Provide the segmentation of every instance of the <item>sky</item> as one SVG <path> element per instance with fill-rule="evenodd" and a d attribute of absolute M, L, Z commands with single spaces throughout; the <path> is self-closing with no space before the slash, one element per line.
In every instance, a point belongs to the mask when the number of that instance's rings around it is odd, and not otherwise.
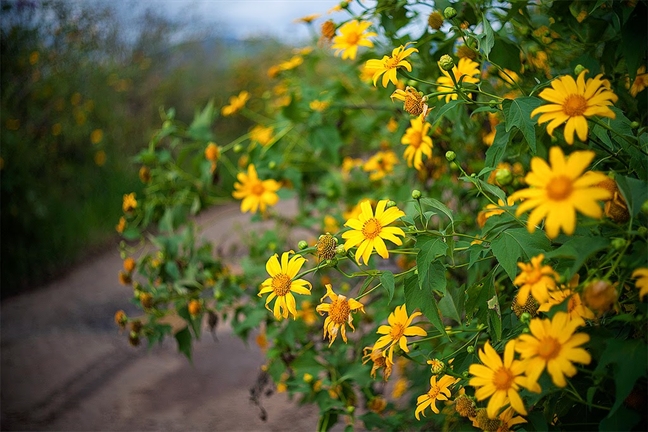
<path fill-rule="evenodd" d="M 293 22 L 302 17 L 313 14 L 321 15 L 314 23 L 315 30 L 319 31 L 320 24 L 330 17 L 339 20 L 349 16 L 344 12 L 335 12 L 328 14 L 329 10 L 341 2 L 339 0 L 157 0 L 172 14 L 192 13 L 199 17 L 205 23 L 214 23 L 223 34 L 235 36 L 240 39 L 257 36 L 273 36 L 288 42 L 308 39 L 309 31 L 306 25 L 302 23 Z"/>

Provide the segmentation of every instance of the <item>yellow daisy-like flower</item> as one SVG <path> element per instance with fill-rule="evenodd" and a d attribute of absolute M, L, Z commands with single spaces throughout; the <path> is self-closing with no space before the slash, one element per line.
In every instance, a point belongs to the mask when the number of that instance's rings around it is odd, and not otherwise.
<path fill-rule="evenodd" d="M 539 157 L 534 157 L 531 161 L 531 171 L 525 176 L 525 182 L 531 187 L 517 191 L 510 197 L 515 201 L 523 199 L 516 212 L 517 216 L 533 208 L 528 218 L 527 227 L 530 233 L 534 232 L 536 225 L 545 218 L 545 229 L 549 239 L 557 237 L 561 229 L 568 235 L 572 235 L 576 225 L 576 211 L 593 218 L 601 218 L 603 214 L 598 201 L 611 198 L 610 192 L 597 184 L 606 179 L 604 174 L 596 172 L 583 173 L 595 156 L 594 151 L 575 151 L 566 158 L 560 147 L 555 146 L 550 149 L 549 157 L 551 166 Z"/>
<path fill-rule="evenodd" d="M 116 226 L 116 231 L 120 234 L 122 234 L 126 227 L 126 220 L 122 215 L 119 220 L 117 225 Z"/>
<path fill-rule="evenodd" d="M 291 70 L 297 67 L 303 63 L 303 57 L 300 55 L 295 55 L 290 59 L 279 64 L 277 67 L 279 71 L 286 71 Z"/>
<path fill-rule="evenodd" d="M 393 100 L 396 99 L 404 102 L 404 110 L 408 113 L 415 116 L 423 115 L 424 118 L 430 110 L 426 102 L 428 98 L 411 86 L 407 86 L 405 90 L 398 89 L 389 97 Z"/>
<path fill-rule="evenodd" d="M 280 188 L 280 184 L 274 180 L 259 180 L 254 164 L 249 164 L 247 174 L 241 172 L 237 174 L 237 180 L 239 181 L 234 183 L 235 190 L 232 194 L 234 198 L 243 200 L 241 204 L 241 211 L 244 212 L 250 211 L 255 214 L 259 208 L 263 214 L 266 210 L 267 206 L 273 206 L 278 202 L 279 198 L 276 193 Z"/>
<path fill-rule="evenodd" d="M 525 366 L 524 362 L 514 359 L 515 341 L 511 340 L 506 345 L 503 360 L 487 341 L 483 349 L 479 349 L 479 357 L 483 364 L 471 364 L 468 372 L 474 376 L 468 384 L 476 388 L 475 396 L 478 401 L 490 398 L 487 407 L 488 417 L 495 418 L 498 412 L 508 404 L 518 413 L 526 415 L 527 413 L 522 400 L 518 392 L 521 387 L 526 387 Z"/>
<path fill-rule="evenodd" d="M 551 88 L 547 88 L 538 94 L 540 98 L 552 103 L 543 105 L 535 109 L 531 113 L 532 119 L 536 114 L 541 114 L 538 120 L 539 124 L 548 122 L 547 131 L 551 137 L 555 128 L 566 122 L 564 134 L 567 144 L 573 144 L 575 131 L 581 141 L 586 141 L 588 136 L 588 128 L 586 117 L 597 116 L 615 118 L 614 112 L 608 107 L 619 99 L 610 89 L 608 81 L 601 79 L 602 73 L 585 81 L 585 75 L 588 71 L 584 70 L 579 75 L 576 81 L 570 76 L 563 76 L 551 81 Z"/>
<path fill-rule="evenodd" d="M 510 406 L 502 412 L 498 417 L 500 424 L 495 432 L 507 432 L 511 431 L 513 426 L 524 423 L 527 423 L 527 420 L 520 416 L 514 416 L 515 412 Z"/>
<path fill-rule="evenodd" d="M 648 86 L 648 73 L 646 73 L 646 66 L 642 65 L 637 71 L 636 77 L 631 87 L 628 79 L 627 87 L 630 87 L 630 93 L 632 97 L 635 97 Z"/>
<path fill-rule="evenodd" d="M 520 286 L 517 296 L 517 301 L 519 305 L 524 305 L 530 293 L 541 305 L 548 301 L 550 292 L 556 290 L 556 280 L 559 276 L 549 265 L 541 266 L 544 259 L 544 253 L 532 258 L 530 263 L 518 263 L 521 273 L 515 278 L 514 283 L 516 286 Z"/>
<path fill-rule="evenodd" d="M 637 279 L 635 283 L 636 287 L 640 289 L 639 298 L 641 299 L 648 294 L 648 268 L 638 268 L 632 273 L 632 277 Z"/>
<path fill-rule="evenodd" d="M 136 198 L 135 199 L 136 194 L 135 193 L 132 193 L 128 194 L 124 194 L 123 197 L 123 201 L 122 206 L 124 213 L 128 213 L 132 211 L 136 208 L 138 204 Z"/>
<path fill-rule="evenodd" d="M 487 219 L 494 216 L 500 215 L 505 212 L 504 207 L 510 207 L 514 205 L 513 200 L 508 196 L 506 205 L 501 199 L 498 199 L 497 205 L 493 204 L 488 204 L 483 211 L 479 212 L 477 219 L 479 226 L 483 228 Z"/>
<path fill-rule="evenodd" d="M 371 22 L 367 21 L 361 21 L 354 20 L 346 23 L 339 28 L 339 35 L 333 38 L 333 43 L 332 48 L 336 50 L 336 55 L 341 54 L 342 59 L 348 59 L 355 60 L 357 53 L 358 47 L 362 46 L 367 47 L 374 47 L 373 42 L 368 38 L 377 36 L 378 33 L 366 31 L 371 26 Z"/>
<path fill-rule="evenodd" d="M 263 146 L 267 145 L 272 141 L 273 137 L 273 133 L 274 129 L 272 127 L 268 127 L 260 125 L 256 125 L 250 132 L 250 140 L 258 143 Z"/>
<path fill-rule="evenodd" d="M 424 120 L 424 115 L 423 114 L 410 121 L 411 127 L 408 128 L 401 140 L 401 144 L 409 146 L 404 150 L 404 156 L 407 160 L 409 167 L 414 166 L 415 169 L 419 170 L 423 167 L 422 156 L 424 153 L 428 158 L 432 158 L 432 151 L 433 143 L 431 137 L 427 136 L 432 125 Z"/>
<path fill-rule="evenodd" d="M 371 360 L 373 364 L 370 374 L 372 378 L 375 378 L 377 369 L 384 368 L 383 375 L 384 381 L 387 381 L 392 373 L 394 363 L 386 354 L 384 350 L 378 349 L 374 349 L 371 347 L 365 347 L 363 350 L 363 364 L 364 364 Z"/>
<path fill-rule="evenodd" d="M 371 173 L 369 178 L 373 181 L 379 180 L 383 178 L 389 173 L 393 172 L 394 166 L 398 163 L 398 159 L 396 155 L 393 151 L 379 151 L 365 162 L 363 166 L 363 170 Z"/>
<path fill-rule="evenodd" d="M 423 329 L 417 326 L 411 325 L 413 319 L 421 315 L 421 312 L 415 312 L 408 316 L 405 304 L 396 307 L 394 311 L 388 317 L 388 325 L 382 325 L 378 328 L 377 333 L 382 335 L 373 346 L 373 350 L 384 349 L 388 350 L 388 357 L 393 364 L 393 353 L 394 347 L 397 343 L 404 352 L 409 352 L 407 345 L 407 336 L 426 336 L 427 332 Z"/>
<path fill-rule="evenodd" d="M 468 58 L 461 58 L 451 71 L 457 83 L 463 78 L 462 83 L 478 83 L 480 74 L 479 64 Z M 451 77 L 449 72 L 440 68 L 443 74 L 437 80 L 438 85 L 437 90 L 439 92 L 447 92 L 452 90 L 455 85 Z M 455 92 L 444 95 L 438 95 L 439 99 L 445 98 L 446 103 L 452 100 L 456 100 L 458 96 L 456 92 Z"/>
<path fill-rule="evenodd" d="M 323 302 L 326 297 L 331 298 L 331 303 L 321 303 L 315 308 L 322 316 L 324 312 L 328 313 L 324 323 L 324 338 L 328 336 L 330 341 L 329 346 L 331 346 L 337 336 L 339 331 L 345 343 L 347 342 L 346 332 L 346 328 L 345 324 L 347 324 L 355 331 L 352 321 L 351 311 L 361 310 L 364 314 L 363 304 L 353 299 L 348 299 L 343 295 L 339 295 L 334 292 L 331 285 L 327 283 L 326 287 L 327 293 L 319 300 Z"/>
<path fill-rule="evenodd" d="M 358 264 L 363 260 L 366 265 L 374 248 L 382 258 L 387 259 L 389 254 L 385 244 L 384 239 L 392 242 L 397 245 L 401 245 L 402 241 L 396 236 L 405 236 L 401 228 L 387 226 L 406 214 L 395 206 L 385 210 L 388 200 L 383 200 L 379 201 L 376 207 L 375 216 L 368 199 L 360 203 L 361 211 L 357 218 L 350 218 L 344 225 L 352 228 L 341 235 L 346 240 L 344 247 L 347 251 L 353 247 L 358 246 L 355 256 Z"/>
<path fill-rule="evenodd" d="M 522 360 L 526 360 L 526 374 L 528 378 L 527 385 L 530 391 L 540 392 L 541 388 L 537 383 L 538 378 L 546 368 L 552 378 L 553 383 L 560 388 L 567 385 L 565 375 L 569 377 L 574 376 L 577 370 L 572 363 L 590 364 L 592 356 L 580 346 L 589 341 L 589 335 L 582 333 L 573 334 L 577 328 L 585 323 L 582 319 L 570 319 L 566 312 L 557 312 L 552 319 L 532 319 L 529 325 L 530 334 L 523 334 L 518 337 L 515 346 L 515 350 L 520 353 Z"/>
<path fill-rule="evenodd" d="M 225 106 L 221 109 L 221 114 L 224 116 L 229 116 L 237 112 L 244 107 L 246 103 L 250 97 L 249 93 L 246 91 L 240 91 L 239 95 L 230 97 L 229 101 L 229 105 Z"/>
<path fill-rule="evenodd" d="M 430 380 L 430 389 L 426 394 L 422 395 L 417 398 L 417 407 L 415 411 L 415 416 L 417 420 L 421 420 L 419 416 L 421 413 L 425 418 L 425 409 L 430 407 L 435 414 L 439 414 L 439 410 L 436 406 L 436 401 L 446 401 L 451 395 L 451 390 L 448 388 L 456 382 L 456 379 L 449 375 L 445 375 L 437 381 L 437 376 L 433 375 Z"/>
<path fill-rule="evenodd" d="M 412 47 L 408 48 L 409 43 L 406 44 L 392 50 L 392 56 L 385 56 L 381 59 L 371 59 L 366 62 L 366 68 L 374 71 L 372 79 L 375 87 L 378 79 L 382 74 L 382 84 L 385 89 L 390 81 L 395 85 L 397 85 L 397 70 L 400 66 L 404 68 L 409 72 L 411 72 L 412 68 L 411 64 L 404 59 L 413 53 L 418 51 L 417 49 Z"/>
<path fill-rule="evenodd" d="M 584 305 L 579 294 L 573 290 L 578 286 L 579 276 L 577 273 L 569 283 L 569 287 L 562 287 L 562 289 L 549 292 L 549 297 L 547 301 L 539 306 L 538 311 L 541 312 L 547 312 L 555 305 L 559 305 L 568 299 L 567 308 L 567 312 L 569 319 L 587 319 L 591 320 L 595 319 L 595 315 L 591 309 Z"/>
<path fill-rule="evenodd" d="M 276 254 L 270 257 L 266 264 L 266 269 L 270 277 L 265 280 L 262 284 L 258 296 L 260 297 L 264 294 L 269 293 L 265 303 L 266 309 L 270 310 L 268 304 L 275 298 L 273 312 L 276 319 L 287 318 L 290 312 L 295 320 L 297 315 L 295 298 L 292 293 L 306 295 L 310 295 L 311 283 L 303 279 L 299 279 L 293 280 L 299 272 L 306 259 L 299 255 L 294 255 L 289 259 L 290 252 L 284 252 L 281 257 L 281 265 Z"/>

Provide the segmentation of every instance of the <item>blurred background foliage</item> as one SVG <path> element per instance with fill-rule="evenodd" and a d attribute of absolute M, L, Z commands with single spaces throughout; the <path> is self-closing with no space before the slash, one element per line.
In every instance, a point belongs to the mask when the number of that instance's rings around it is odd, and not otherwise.
<path fill-rule="evenodd" d="M 231 95 L 245 84 L 248 89 L 267 87 L 267 68 L 277 54 L 287 49 L 271 38 L 241 41 L 225 37 L 192 16 L 169 17 L 153 5 L 100 2 L 36 1 L 1 1 L 0 58 L 0 148 L 1 290 L 3 298 L 55 277 L 75 262 L 108 242 L 116 241 L 115 226 L 121 214 L 122 195 L 140 183 L 131 157 L 148 141 L 159 122 L 163 107 L 174 106 L 176 120 L 189 123 L 194 114 L 194 108 L 212 101 L 218 106 L 224 105 Z M 238 122 L 216 122 L 214 126 L 223 142 L 245 133 L 252 123 L 241 118 Z"/>

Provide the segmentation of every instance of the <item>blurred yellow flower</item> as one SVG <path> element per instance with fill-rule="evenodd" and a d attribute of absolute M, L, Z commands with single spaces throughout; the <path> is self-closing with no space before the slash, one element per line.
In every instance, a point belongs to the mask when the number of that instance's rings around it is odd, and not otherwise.
<path fill-rule="evenodd" d="M 406 392 L 408 389 L 409 383 L 407 379 L 402 377 L 399 377 L 394 384 L 394 386 L 392 390 L 392 398 L 397 399 L 401 398 Z"/>
<path fill-rule="evenodd" d="M 205 158 L 211 163 L 210 169 L 213 174 L 217 166 L 218 161 L 220 157 L 220 150 L 218 146 L 213 142 L 209 142 L 205 149 L 204 154 Z"/>
<path fill-rule="evenodd" d="M 126 213 L 130 212 L 136 208 L 138 204 L 136 198 L 135 199 L 136 194 L 135 193 L 132 193 L 128 194 L 124 194 L 123 197 L 123 203 L 122 207 L 124 212 Z"/>
<path fill-rule="evenodd" d="M 635 283 L 636 287 L 640 290 L 639 294 L 639 298 L 641 299 L 648 294 L 648 268 L 638 268 L 632 273 L 632 277 L 637 279 Z"/>
<path fill-rule="evenodd" d="M 121 234 L 124 230 L 126 226 L 126 221 L 124 217 L 120 217 L 118 224 L 116 226 L 116 231 Z"/>
<path fill-rule="evenodd" d="M 224 106 L 221 110 L 221 114 L 224 116 L 229 116 L 237 112 L 244 107 L 246 103 L 250 97 L 249 93 L 246 91 L 240 91 L 239 95 L 230 97 L 229 101 L 229 105 Z"/>
<path fill-rule="evenodd" d="M 70 101 L 73 106 L 75 106 L 79 104 L 82 98 L 82 96 L 79 92 L 75 92 L 71 97 Z"/>
<path fill-rule="evenodd" d="M 375 378 L 376 372 L 379 369 L 384 368 L 383 375 L 384 381 L 387 381 L 392 373 L 394 362 L 387 356 L 385 351 L 381 349 L 374 349 L 371 347 L 365 347 L 363 350 L 363 364 L 364 364 L 371 360 L 373 364 L 370 374 L 372 378 Z"/>
<path fill-rule="evenodd" d="M 301 302 L 301 310 L 297 310 L 297 315 L 306 325 L 311 326 L 317 323 L 319 317 L 315 309 L 310 301 L 306 300 Z"/>
<path fill-rule="evenodd" d="M 343 176 L 348 176 L 348 175 L 352 169 L 358 167 L 362 166 L 363 163 L 362 159 L 357 158 L 353 158 L 348 156 L 343 159 L 343 160 L 341 168 L 341 173 L 342 171 Z"/>
<path fill-rule="evenodd" d="M 256 125 L 250 132 L 250 140 L 264 146 L 268 145 L 273 139 L 273 133 L 274 129 L 272 127 L 268 127 L 261 125 Z"/>
<path fill-rule="evenodd" d="M 295 299 L 292 293 L 306 295 L 310 295 L 311 283 L 303 279 L 293 279 L 296 277 L 306 260 L 300 255 L 295 254 L 290 258 L 290 252 L 283 252 L 280 264 L 277 253 L 270 257 L 266 264 L 266 270 L 270 276 L 262 283 L 258 296 L 269 293 L 265 303 L 266 309 L 270 310 L 268 304 L 275 298 L 273 313 L 276 319 L 288 318 L 290 312 L 295 320 L 297 316 Z"/>
<path fill-rule="evenodd" d="M 374 71 L 373 80 L 374 87 L 380 75 L 383 75 L 382 80 L 382 84 L 385 89 L 390 81 L 395 85 L 398 83 L 397 74 L 397 70 L 400 66 L 404 68 L 409 72 L 413 71 L 410 63 L 404 59 L 413 53 L 418 51 L 416 48 L 408 47 L 411 42 L 394 49 L 391 56 L 385 56 L 381 59 L 371 59 L 366 62 L 366 67 Z"/>
<path fill-rule="evenodd" d="M 100 150 L 95 153 L 94 157 L 94 161 L 96 165 L 100 167 L 104 165 L 105 163 L 107 158 L 106 154 L 104 150 Z"/>
<path fill-rule="evenodd" d="M 330 106 L 330 101 L 324 101 L 314 100 L 309 103 L 309 106 L 312 110 L 320 112 L 324 111 L 326 109 Z"/>
<path fill-rule="evenodd" d="M 549 292 L 549 297 L 547 301 L 539 306 L 538 311 L 541 312 L 549 312 L 552 306 L 558 305 L 567 300 L 567 312 L 569 319 L 587 319 L 591 320 L 595 319 L 595 314 L 588 307 L 584 305 L 578 292 L 574 291 L 573 289 L 564 287 L 564 288 Z M 578 285 L 579 274 L 576 274 L 573 281 L 569 284 L 574 288 Z"/>
<path fill-rule="evenodd" d="M 61 123 L 54 123 L 56 124 L 52 125 L 52 134 L 53 136 L 57 136 L 61 134 L 62 130 L 62 126 Z"/>
<path fill-rule="evenodd" d="M 320 14 L 311 14 L 294 20 L 294 22 L 299 23 L 304 23 L 308 24 L 312 22 L 321 16 Z"/>
<path fill-rule="evenodd" d="M 348 59 L 355 60 L 357 53 L 358 47 L 362 46 L 367 47 L 373 47 L 373 42 L 367 38 L 377 36 L 376 32 L 370 32 L 366 30 L 371 26 L 371 22 L 367 21 L 361 21 L 353 20 L 344 24 L 338 29 L 339 35 L 333 38 L 333 43 L 332 48 L 336 50 L 336 55 L 341 54 L 342 59 Z"/>
<path fill-rule="evenodd" d="M 527 223 L 528 232 L 533 233 L 541 220 L 545 218 L 545 231 L 550 239 L 557 237 L 561 229 L 568 235 L 573 235 L 576 225 L 576 211 L 592 218 L 601 218 L 603 214 L 598 201 L 607 199 L 611 197 L 611 192 L 597 185 L 607 177 L 603 174 L 598 172 L 584 172 L 595 156 L 594 151 L 575 151 L 566 158 L 560 147 L 555 146 L 550 149 L 549 157 L 551 167 L 540 157 L 533 157 L 531 161 L 531 170 L 526 176 L 524 181 L 532 187 L 516 191 L 510 196 L 514 201 L 523 200 L 516 212 L 518 216 L 530 209 L 534 209 L 529 216 Z"/>
<path fill-rule="evenodd" d="M 281 71 L 285 71 L 290 70 L 295 68 L 303 63 L 303 57 L 299 55 L 295 55 L 297 56 L 293 56 L 290 60 L 283 62 L 278 65 L 278 69 Z"/>
<path fill-rule="evenodd" d="M 259 209 L 263 214 L 266 210 L 267 206 L 273 206 L 278 202 L 279 198 L 276 193 L 280 188 L 280 184 L 274 180 L 259 180 L 254 163 L 248 166 L 247 174 L 241 172 L 237 174 L 237 180 L 234 184 L 235 191 L 232 194 L 234 198 L 243 200 L 241 204 L 241 211 L 244 212 L 250 211 L 254 213 Z"/>
<path fill-rule="evenodd" d="M 95 129 L 91 132 L 90 139 L 92 144 L 96 144 L 100 143 L 103 139 L 103 131 L 100 129 Z"/>
<path fill-rule="evenodd" d="M 393 172 L 394 166 L 398 163 L 398 159 L 395 153 L 391 151 L 379 151 L 364 163 L 363 170 L 370 173 L 370 180 L 374 181 L 382 179 L 389 173 Z"/>
<path fill-rule="evenodd" d="M 339 230 L 339 226 L 338 222 L 336 218 L 330 215 L 325 215 L 323 220 L 324 224 L 324 231 L 327 232 L 335 233 Z"/>
<path fill-rule="evenodd" d="M 330 342 L 328 346 L 331 346 L 337 336 L 339 331 L 345 343 L 347 343 L 346 330 L 346 323 L 354 330 L 351 312 L 359 310 L 364 313 L 364 308 L 363 304 L 356 300 L 351 298 L 347 299 L 344 295 L 339 295 L 334 292 L 331 285 L 327 283 L 326 287 L 326 293 L 320 300 L 321 304 L 316 307 L 317 312 L 321 315 L 328 313 L 323 325 L 324 333 L 324 338 L 328 337 Z M 331 303 L 322 303 L 327 296 L 331 301 Z"/>
<path fill-rule="evenodd" d="M 386 126 L 386 127 L 388 131 L 393 133 L 394 132 L 398 129 L 398 123 L 394 118 L 390 118 Z"/>
<path fill-rule="evenodd" d="M 629 78 L 625 86 L 630 88 L 630 93 L 632 97 L 635 97 L 647 87 L 648 87 L 648 73 L 646 73 L 646 66 L 642 65 L 637 71 L 635 79 L 630 87 Z"/>
<path fill-rule="evenodd" d="M 494 143 L 494 141 L 496 134 L 496 127 L 500 122 L 497 114 L 489 112 L 488 115 L 488 119 L 489 123 L 490 131 L 483 136 L 482 140 L 485 145 L 490 146 Z"/>
<path fill-rule="evenodd" d="M 464 83 L 478 83 L 480 74 L 479 64 L 468 58 L 461 58 L 451 71 L 457 83 L 461 80 Z M 449 72 L 440 68 L 443 74 L 437 80 L 438 85 L 437 90 L 439 92 L 448 92 L 452 91 L 452 93 L 438 96 L 439 99 L 445 98 L 446 103 L 459 98 L 455 90 L 454 92 L 454 83 Z"/>
<path fill-rule="evenodd" d="M 509 197 L 507 199 L 507 205 L 499 198 L 497 205 L 493 204 L 488 204 L 483 211 L 479 212 L 477 219 L 479 226 L 483 228 L 487 219 L 493 216 L 499 215 L 505 212 L 504 207 L 510 207 L 514 205 L 514 201 Z"/>
<path fill-rule="evenodd" d="M 38 64 L 39 58 L 40 56 L 38 51 L 33 51 L 30 55 L 29 57 L 29 61 L 30 65 L 35 65 L 37 62 Z"/>
<path fill-rule="evenodd" d="M 431 137 L 427 136 L 432 125 L 424 120 L 424 114 L 422 114 L 410 121 L 411 127 L 408 128 L 401 140 L 401 144 L 407 145 L 404 154 L 409 166 L 414 166 L 415 169 L 419 170 L 423 167 L 422 155 L 425 155 L 431 159 L 433 143 Z"/>
<path fill-rule="evenodd" d="M 515 286 L 520 286 L 516 299 L 519 305 L 524 305 L 530 293 L 541 305 L 548 301 L 550 293 L 556 289 L 556 280 L 559 276 L 550 265 L 542 265 L 544 258 L 544 254 L 540 254 L 532 258 L 530 263 L 518 263 L 521 273 L 517 275 L 514 281 Z"/>

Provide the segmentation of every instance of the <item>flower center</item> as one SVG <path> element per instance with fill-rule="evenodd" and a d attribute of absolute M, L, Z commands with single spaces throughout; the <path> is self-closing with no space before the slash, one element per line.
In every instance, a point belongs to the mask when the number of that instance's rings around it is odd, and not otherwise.
<path fill-rule="evenodd" d="M 538 349 L 538 355 L 546 360 L 554 359 L 559 353 L 561 348 L 561 344 L 553 337 L 544 337 L 540 342 Z"/>
<path fill-rule="evenodd" d="M 542 275 L 542 274 L 539 268 L 535 268 L 530 271 L 527 271 L 527 276 L 525 280 L 525 284 L 531 284 L 531 285 L 536 283 L 541 279 Z"/>
<path fill-rule="evenodd" d="M 360 39 L 360 35 L 356 33 L 349 33 L 346 38 L 347 44 L 352 45 L 356 45 L 359 39 Z"/>
<path fill-rule="evenodd" d="M 568 96 L 563 103 L 563 112 L 570 117 L 575 117 L 583 115 L 587 108 L 587 100 L 581 95 L 573 94 Z"/>
<path fill-rule="evenodd" d="M 291 278 L 285 274 L 281 273 L 276 275 L 272 278 L 272 286 L 274 293 L 278 296 L 284 296 L 290 291 L 291 285 Z"/>
<path fill-rule="evenodd" d="M 429 399 L 436 399 L 440 392 L 440 388 L 437 386 L 432 386 L 429 391 L 427 395 L 431 398 Z"/>
<path fill-rule="evenodd" d="M 392 326 L 390 335 L 393 341 L 397 341 L 403 336 L 405 328 L 402 324 L 397 323 Z"/>
<path fill-rule="evenodd" d="M 510 370 L 504 367 L 500 367 L 495 373 L 493 377 L 493 385 L 499 390 L 507 390 L 511 388 L 513 383 L 514 377 Z"/>
<path fill-rule="evenodd" d="M 373 239 L 379 235 L 382 229 L 380 222 L 376 218 L 372 218 L 367 221 L 363 224 L 362 232 L 363 236 L 367 239 Z"/>
<path fill-rule="evenodd" d="M 421 144 L 422 140 L 422 134 L 419 132 L 415 133 L 412 133 L 410 137 L 411 141 L 410 145 L 415 148 L 419 148 Z"/>
<path fill-rule="evenodd" d="M 565 176 L 557 176 L 550 180 L 546 187 L 548 197 L 552 200 L 557 201 L 561 201 L 569 197 L 573 190 L 573 185 L 571 179 Z"/>
<path fill-rule="evenodd" d="M 265 188 L 263 186 L 261 182 L 257 182 L 251 187 L 251 191 L 253 195 L 261 196 L 265 192 Z"/>
<path fill-rule="evenodd" d="M 343 324 L 347 321 L 349 317 L 350 309 L 349 303 L 343 295 L 339 295 L 337 300 L 333 301 L 329 309 L 329 316 L 332 321 L 337 324 Z"/>
<path fill-rule="evenodd" d="M 385 69 L 393 69 L 398 67 L 398 62 L 399 64 L 400 60 L 399 56 L 394 56 L 396 57 L 391 57 L 385 60 L 384 65 Z"/>

